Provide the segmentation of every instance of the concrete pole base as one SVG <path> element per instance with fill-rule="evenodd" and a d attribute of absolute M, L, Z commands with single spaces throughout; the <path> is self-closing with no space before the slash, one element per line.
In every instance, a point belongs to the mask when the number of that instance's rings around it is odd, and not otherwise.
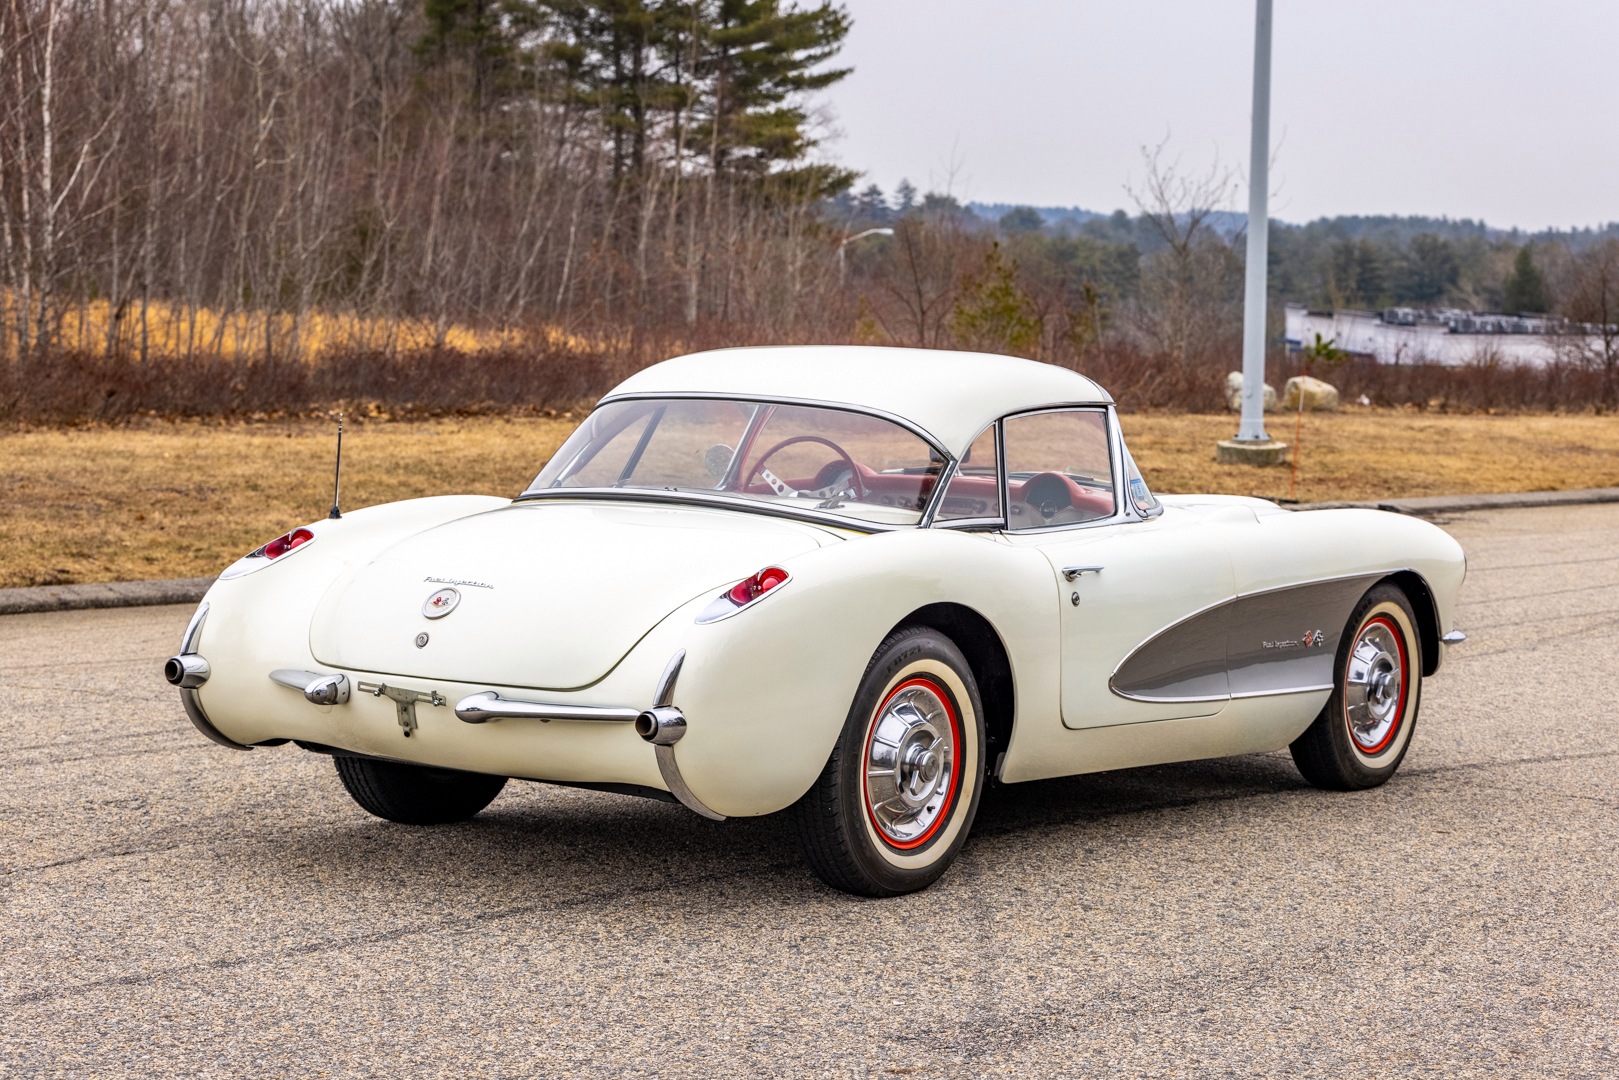
<path fill-rule="evenodd" d="M 1274 440 L 1262 442 L 1256 441 L 1223 440 L 1217 443 L 1217 462 L 1223 464 L 1262 466 L 1285 464 L 1289 460 L 1287 443 Z"/>

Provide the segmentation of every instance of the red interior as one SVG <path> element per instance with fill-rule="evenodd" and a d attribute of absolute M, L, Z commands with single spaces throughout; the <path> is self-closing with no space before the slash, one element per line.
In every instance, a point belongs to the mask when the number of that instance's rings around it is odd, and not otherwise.
<path fill-rule="evenodd" d="M 1029 503 L 1025 493 L 1032 487 L 1050 499 L 1052 484 L 1060 484 L 1066 492 L 1068 505 L 1085 517 L 1107 516 L 1113 512 L 1113 497 L 1109 491 L 1083 486 L 1064 474 L 1048 472 L 1009 481 L 1009 497 L 1015 503 Z M 862 484 L 867 492 L 864 502 L 918 509 L 932 492 L 937 477 L 931 475 L 876 472 L 856 462 Z M 958 474 L 952 481 L 946 500 L 946 511 L 958 517 L 967 509 L 957 501 L 986 505 L 986 516 L 994 516 L 997 496 L 996 477 Z M 782 478 L 784 483 L 799 491 L 820 489 L 843 462 L 839 459 L 830 463 L 813 477 Z M 774 491 L 762 480 L 756 480 L 744 489 L 747 494 L 770 496 Z"/>

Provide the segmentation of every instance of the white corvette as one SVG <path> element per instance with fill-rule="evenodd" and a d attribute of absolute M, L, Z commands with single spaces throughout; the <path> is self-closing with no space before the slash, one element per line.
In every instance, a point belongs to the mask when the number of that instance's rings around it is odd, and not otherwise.
<path fill-rule="evenodd" d="M 644 370 L 610 392 L 518 498 L 435 497 L 378 506 L 302 526 L 236 562 L 213 584 L 166 669 L 192 722 L 213 741 L 239 749 L 288 743 L 332 755 L 345 788 L 371 814 L 414 825 L 458 821 L 480 812 L 512 777 L 663 798 L 711 819 L 793 810 L 809 866 L 832 887 L 878 897 L 922 888 L 944 872 L 965 840 L 986 784 L 1289 748 L 1304 777 L 1322 787 L 1353 790 L 1385 782 L 1404 758 L 1417 718 L 1422 678 L 1439 666 L 1465 564 L 1458 544 L 1430 523 L 1370 510 L 1293 513 L 1254 498 L 1152 495 L 1126 449 L 1108 393 L 1071 370 L 1006 357 L 895 349 L 798 347 L 731 350 L 679 357 Z"/>

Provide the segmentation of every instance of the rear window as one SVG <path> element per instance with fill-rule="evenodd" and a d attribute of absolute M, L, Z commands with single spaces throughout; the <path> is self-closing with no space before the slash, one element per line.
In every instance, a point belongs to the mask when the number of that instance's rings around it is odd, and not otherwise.
<path fill-rule="evenodd" d="M 886 419 L 854 411 L 733 399 L 668 399 L 612 401 L 596 409 L 565 443 L 523 494 L 528 495 L 574 489 L 670 491 L 728 497 L 767 505 L 808 510 L 882 524 L 918 524 L 932 495 L 944 461 L 920 436 Z"/>

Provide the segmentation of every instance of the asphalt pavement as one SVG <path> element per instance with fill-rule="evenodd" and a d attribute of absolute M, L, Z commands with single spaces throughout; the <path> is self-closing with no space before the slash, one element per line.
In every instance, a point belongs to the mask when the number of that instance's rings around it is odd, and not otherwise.
<path fill-rule="evenodd" d="M 1442 521 L 1467 547 L 1470 568 L 1459 623 L 1471 636 L 1427 687 L 1412 749 L 1395 780 L 1376 791 L 1337 795 L 1306 787 L 1285 752 L 1017 785 L 989 793 L 961 860 L 933 889 L 894 901 L 851 900 L 813 880 L 782 817 L 712 823 L 665 803 L 516 782 L 470 824 L 420 829 L 373 820 L 347 798 L 328 759 L 288 747 L 235 753 L 197 736 L 159 673 L 191 611 L 181 606 L 0 616 L 0 1076 L 403 1077 L 813 1076 L 818 1077 L 1612 1076 L 1619 1074 L 1618 699 L 1619 505 L 1484 511 Z"/>

